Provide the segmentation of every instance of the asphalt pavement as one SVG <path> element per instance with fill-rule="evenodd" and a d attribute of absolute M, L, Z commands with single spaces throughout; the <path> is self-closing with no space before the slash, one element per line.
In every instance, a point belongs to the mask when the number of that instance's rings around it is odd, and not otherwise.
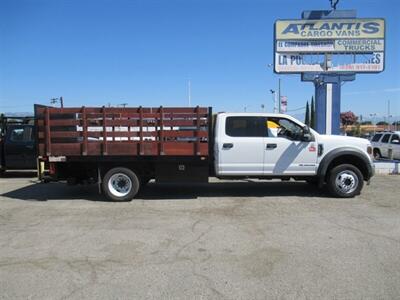
<path fill-rule="evenodd" d="M 366 186 L 361 195 L 353 199 L 335 199 L 305 183 L 295 182 L 213 181 L 206 185 L 159 185 L 152 183 L 140 193 L 137 200 L 125 203 L 104 202 L 96 187 L 68 186 L 58 183 L 40 184 L 34 178 L 14 177 L 0 178 L 0 299 L 400 299 L 400 176 L 374 176 L 370 186 Z"/>

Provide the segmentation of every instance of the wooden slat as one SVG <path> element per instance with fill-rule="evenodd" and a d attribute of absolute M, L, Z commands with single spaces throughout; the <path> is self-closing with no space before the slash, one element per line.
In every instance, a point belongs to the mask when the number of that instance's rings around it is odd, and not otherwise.
<path fill-rule="evenodd" d="M 191 126 L 195 127 L 197 124 L 196 120 L 165 120 L 164 122 L 164 126 L 179 127 L 186 127 Z M 207 120 L 200 120 L 200 125 L 202 126 L 207 125 Z"/>
<path fill-rule="evenodd" d="M 200 109 L 198 105 L 196 108 L 197 116 L 196 123 L 197 127 L 196 134 L 196 155 L 200 155 L 200 138 L 198 132 L 199 134 L 200 128 Z"/>
<path fill-rule="evenodd" d="M 103 144 L 102 148 L 103 152 L 103 155 L 107 155 L 108 154 L 107 147 L 107 129 L 106 131 L 107 122 L 106 117 L 107 115 L 105 106 L 103 106 L 102 110 L 103 110 L 102 114 L 103 120 L 102 119 L 103 129 Z"/>
<path fill-rule="evenodd" d="M 46 148 L 46 155 L 51 155 L 51 143 L 50 126 L 50 114 L 49 109 L 46 109 L 45 114 L 45 130 Z"/>
<path fill-rule="evenodd" d="M 82 110 L 82 125 L 83 135 L 82 133 L 83 138 L 82 151 L 82 155 L 87 155 L 88 149 L 88 141 L 87 126 L 86 113 L 86 109 L 83 105 Z"/>
<path fill-rule="evenodd" d="M 140 126 L 140 120 L 130 119 L 117 119 L 106 119 L 107 126 Z M 196 119 L 189 120 L 183 119 L 174 119 L 172 120 L 164 120 L 164 127 L 167 126 L 177 127 L 178 126 L 196 126 L 197 124 Z M 81 125 L 81 121 L 73 119 L 67 119 L 63 120 L 59 119 L 60 120 L 50 120 L 51 127 L 60 126 L 77 126 Z M 158 125 L 159 121 L 155 120 L 143 119 L 143 127 L 150 126 Z M 203 126 L 207 124 L 207 119 L 200 119 L 200 124 Z M 96 120 L 96 126 L 103 126 L 103 120 Z M 38 127 L 44 126 L 44 120 L 38 120 Z"/>
<path fill-rule="evenodd" d="M 159 110 L 160 114 L 160 123 L 159 121 L 160 126 L 159 130 L 160 144 L 160 155 L 164 155 L 164 139 L 163 130 L 164 126 L 163 121 L 163 108 L 161 105 Z"/>
<path fill-rule="evenodd" d="M 81 113 L 81 107 L 67 107 L 62 108 L 48 107 L 37 107 L 37 115 L 44 114 L 46 109 L 49 108 L 51 114 L 77 114 Z M 165 113 L 173 112 L 174 113 L 194 113 L 197 109 L 194 107 L 165 107 L 164 110 Z M 129 107 L 123 108 L 111 107 L 107 109 L 108 113 L 112 114 L 117 113 L 121 113 L 123 110 L 123 113 L 139 113 L 139 107 Z M 86 110 L 87 113 L 95 113 L 102 114 L 102 107 L 87 107 Z M 158 108 L 151 108 L 142 108 L 144 113 L 152 113 L 153 111 L 157 111 Z M 207 114 L 209 109 L 202 107 L 199 112 L 202 114 Z"/>
<path fill-rule="evenodd" d="M 191 130 L 193 131 L 172 130 L 164 130 L 163 135 L 164 133 L 164 137 L 196 137 L 196 133 L 197 131 Z M 202 137 L 208 137 L 208 132 L 206 131 L 201 130 L 200 132 L 199 130 L 197 136 Z"/>
<path fill-rule="evenodd" d="M 51 127 L 56 126 L 76 126 L 80 125 L 80 120 L 70 119 L 60 119 L 56 120 L 52 119 L 54 120 L 50 120 L 50 125 Z M 38 126 L 45 126 L 45 121 L 43 120 L 38 120 Z"/>
<path fill-rule="evenodd" d="M 81 132 L 77 131 L 51 131 L 51 138 L 68 138 L 79 137 L 81 136 Z M 39 133 L 38 131 L 38 136 L 40 139 L 44 139 L 46 137 L 46 133 L 41 131 Z"/>
<path fill-rule="evenodd" d="M 140 132 L 140 136 L 139 149 L 139 154 L 142 155 L 144 154 L 143 141 L 143 113 L 141 105 L 139 109 L 139 114 L 140 118 L 139 123 L 140 129 L 139 127 Z"/>
<path fill-rule="evenodd" d="M 141 137 L 155 137 L 159 134 L 155 131 L 148 132 L 132 131 L 115 131 L 111 132 L 107 130 L 105 135 L 103 130 L 101 131 L 87 131 L 87 137 L 93 137 L 98 138 L 102 137 L 102 141 L 108 137 Z M 167 137 L 175 138 L 178 137 L 196 137 L 196 131 L 192 130 L 191 131 L 173 130 L 164 130 L 162 134 L 164 138 Z M 82 137 L 83 131 L 51 131 L 51 138 L 75 138 Z M 208 131 L 200 130 L 197 136 L 204 138 L 208 136 Z M 41 131 L 37 134 L 41 140 L 45 138 L 45 132 Z"/>

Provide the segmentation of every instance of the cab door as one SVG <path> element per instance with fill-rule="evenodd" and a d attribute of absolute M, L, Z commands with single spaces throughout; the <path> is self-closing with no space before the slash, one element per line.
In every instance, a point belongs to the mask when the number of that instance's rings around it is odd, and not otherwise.
<path fill-rule="evenodd" d="M 380 142 L 380 147 L 381 155 L 384 157 L 388 157 L 389 155 L 389 149 L 390 143 L 389 145 L 391 135 L 390 133 L 386 133 L 382 138 Z"/>
<path fill-rule="evenodd" d="M 391 138 L 390 145 L 393 152 L 393 158 L 399 160 L 400 158 L 400 138 L 399 134 L 393 134 Z"/>
<path fill-rule="evenodd" d="M 303 128 L 298 124 L 290 120 L 283 117 L 270 117 L 267 122 L 268 132 L 267 136 L 264 140 L 264 148 L 265 152 L 264 161 L 264 175 L 315 175 L 317 171 L 317 167 L 318 147 L 316 141 L 304 141 L 303 136 Z"/>
<path fill-rule="evenodd" d="M 36 169 L 36 153 L 34 137 L 34 126 L 30 125 L 11 125 L 7 128 L 6 141 L 4 147 L 4 157 L 5 155 L 6 168 L 15 169 Z"/>
<path fill-rule="evenodd" d="M 220 119 L 223 124 L 219 124 L 218 129 L 218 136 L 216 145 L 217 149 L 216 171 L 218 175 L 235 175 L 239 176 L 254 175 L 262 175 L 264 164 L 264 139 L 266 130 L 265 125 L 265 118 L 257 116 L 229 116 Z"/>

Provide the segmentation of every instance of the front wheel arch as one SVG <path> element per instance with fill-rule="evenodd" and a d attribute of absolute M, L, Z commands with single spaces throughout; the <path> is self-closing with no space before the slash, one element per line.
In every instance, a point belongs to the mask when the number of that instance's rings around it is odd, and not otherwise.
<path fill-rule="evenodd" d="M 327 154 L 326 154 L 319 165 L 318 171 L 319 185 L 321 186 L 327 182 L 329 172 L 335 167 L 342 164 L 349 164 L 353 165 L 358 168 L 361 172 L 363 176 L 364 180 L 369 180 L 373 174 L 373 170 L 369 158 L 365 154 L 360 151 L 355 150 L 350 148 L 338 148 Z"/>

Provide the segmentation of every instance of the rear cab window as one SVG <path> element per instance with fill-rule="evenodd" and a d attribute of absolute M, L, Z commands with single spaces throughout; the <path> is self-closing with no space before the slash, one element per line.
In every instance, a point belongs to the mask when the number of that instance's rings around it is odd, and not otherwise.
<path fill-rule="evenodd" d="M 225 131 L 226 135 L 233 137 L 266 137 L 267 135 L 265 123 L 265 117 L 241 116 L 231 116 L 226 118 Z"/>
<path fill-rule="evenodd" d="M 33 140 L 33 127 L 29 126 L 25 126 L 23 127 L 14 127 L 10 128 L 9 139 L 10 142 L 19 143 L 23 143 L 32 142 Z"/>

